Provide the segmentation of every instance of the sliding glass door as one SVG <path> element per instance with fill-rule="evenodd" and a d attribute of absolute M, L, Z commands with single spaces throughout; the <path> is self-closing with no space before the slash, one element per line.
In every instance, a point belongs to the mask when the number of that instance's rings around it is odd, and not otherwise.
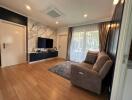
<path fill-rule="evenodd" d="M 88 50 L 93 51 L 99 51 L 99 32 L 98 25 L 89 25 L 87 26 L 77 27 L 73 28 L 72 37 L 70 51 L 70 60 L 72 61 L 81 62 L 85 59 L 86 55 L 86 52 L 87 54 Z"/>

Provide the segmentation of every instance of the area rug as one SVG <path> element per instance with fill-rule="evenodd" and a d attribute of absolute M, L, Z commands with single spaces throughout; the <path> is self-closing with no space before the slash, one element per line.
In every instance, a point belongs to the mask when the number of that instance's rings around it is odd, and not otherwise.
<path fill-rule="evenodd" d="M 71 68 L 71 64 L 77 64 L 75 62 L 67 61 L 66 62 L 60 63 L 50 68 L 49 67 L 49 71 L 50 71 L 59 75 L 62 76 L 62 77 L 67 79 L 70 80 Z"/>

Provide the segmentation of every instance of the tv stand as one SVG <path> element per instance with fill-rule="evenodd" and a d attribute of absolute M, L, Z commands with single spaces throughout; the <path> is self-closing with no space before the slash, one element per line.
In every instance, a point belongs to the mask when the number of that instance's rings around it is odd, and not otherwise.
<path fill-rule="evenodd" d="M 58 51 L 49 51 L 45 52 L 35 52 L 29 53 L 29 62 L 37 61 L 42 60 L 49 58 L 57 57 L 58 55 Z"/>

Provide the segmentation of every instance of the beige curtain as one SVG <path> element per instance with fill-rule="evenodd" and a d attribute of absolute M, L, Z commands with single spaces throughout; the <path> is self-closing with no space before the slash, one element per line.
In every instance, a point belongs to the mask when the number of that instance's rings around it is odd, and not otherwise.
<path fill-rule="evenodd" d="M 110 26 L 110 22 L 103 22 L 99 24 L 99 38 L 100 44 L 99 48 L 100 46 L 100 51 L 105 51 L 106 47 L 107 42 L 106 44 L 107 41 L 107 37 Z"/>
<path fill-rule="evenodd" d="M 66 60 L 68 60 L 69 62 L 70 58 L 70 49 L 72 36 L 72 27 L 69 27 L 68 32 L 68 38 L 67 49 L 67 53 Z"/>

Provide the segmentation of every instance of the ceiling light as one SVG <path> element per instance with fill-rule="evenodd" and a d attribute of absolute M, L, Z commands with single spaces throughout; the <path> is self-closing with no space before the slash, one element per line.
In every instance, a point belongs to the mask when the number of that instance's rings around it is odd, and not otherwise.
<path fill-rule="evenodd" d="M 58 20 L 57 22 L 56 20 L 56 24 L 59 24 Z"/>
<path fill-rule="evenodd" d="M 117 5 L 119 1 L 120 0 L 114 0 L 113 3 L 113 5 Z"/>
<path fill-rule="evenodd" d="M 19 32 L 17 31 L 14 33 L 19 34 Z"/>
<path fill-rule="evenodd" d="M 124 0 L 121 0 L 122 5 L 124 2 Z"/>
<path fill-rule="evenodd" d="M 28 5 L 26 5 L 26 9 L 29 10 L 31 10 L 31 7 Z"/>
<path fill-rule="evenodd" d="M 86 17 L 89 15 L 85 14 L 83 16 L 84 18 L 88 18 Z"/>

